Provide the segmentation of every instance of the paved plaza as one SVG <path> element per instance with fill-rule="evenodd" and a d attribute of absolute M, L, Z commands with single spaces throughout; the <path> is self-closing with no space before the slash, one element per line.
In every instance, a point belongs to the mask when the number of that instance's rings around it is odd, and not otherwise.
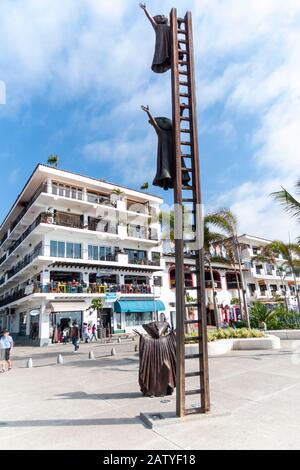
<path fill-rule="evenodd" d="M 112 345 L 93 344 L 81 345 L 79 354 L 74 354 L 71 345 L 56 345 L 46 348 L 16 347 L 14 351 L 14 368 L 11 372 L 0 375 L 0 449 L 149 449 L 153 450 L 224 449 L 296 449 L 300 447 L 300 362 L 295 354 L 295 348 L 299 348 L 300 342 L 283 341 L 281 351 L 237 351 L 221 357 L 210 359 L 210 368 L 212 403 L 211 415 L 190 417 L 181 421 L 172 417 L 175 407 L 175 397 L 157 398 L 145 398 L 140 394 L 138 384 L 138 354 L 134 352 L 135 342 L 128 341 L 114 346 L 118 355 L 110 356 Z M 160 413 L 168 418 L 160 420 L 151 428 L 147 427 L 140 418 L 140 413 Z M 34 369 L 26 368 L 27 357 L 32 357 Z M 59 352 L 65 360 L 63 365 L 55 364 Z M 88 360 L 89 350 L 94 350 L 95 360 Z"/>

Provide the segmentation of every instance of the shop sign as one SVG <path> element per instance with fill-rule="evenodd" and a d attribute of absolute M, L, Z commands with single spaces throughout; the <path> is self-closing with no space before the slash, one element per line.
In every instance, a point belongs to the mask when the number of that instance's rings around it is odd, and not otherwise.
<path fill-rule="evenodd" d="M 114 302 L 118 300 L 118 296 L 117 293 L 106 293 L 105 300 L 107 302 Z"/>
<path fill-rule="evenodd" d="M 29 312 L 31 314 L 29 315 L 34 317 L 39 315 L 40 314 L 40 310 L 38 309 L 34 309 Z"/>

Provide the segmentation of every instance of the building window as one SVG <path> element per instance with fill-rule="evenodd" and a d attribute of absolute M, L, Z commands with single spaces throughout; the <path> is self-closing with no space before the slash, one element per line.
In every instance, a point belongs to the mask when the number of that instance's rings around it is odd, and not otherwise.
<path fill-rule="evenodd" d="M 250 295 L 254 295 L 256 291 L 256 285 L 254 283 L 250 283 L 249 285 L 248 283 L 248 287 L 249 289 Z"/>
<path fill-rule="evenodd" d="M 88 248 L 88 254 L 89 260 L 104 261 L 109 261 L 114 260 L 115 248 L 113 247 L 103 247 L 99 246 L 89 245 Z"/>
<path fill-rule="evenodd" d="M 236 289 L 241 288 L 241 281 L 240 274 L 238 273 L 226 273 L 226 277 L 227 287 L 229 290 L 232 289 Z"/>
<path fill-rule="evenodd" d="M 124 249 L 124 252 L 128 255 L 128 259 L 129 263 L 133 263 L 145 260 L 147 259 L 147 252 L 142 250 Z"/>
<path fill-rule="evenodd" d="M 192 273 L 187 269 L 186 269 L 184 274 L 185 278 L 185 287 L 193 287 L 193 280 Z M 176 288 L 176 270 L 175 268 L 171 268 L 169 272 L 170 285 L 171 289 Z"/>
<path fill-rule="evenodd" d="M 215 288 L 220 289 L 221 289 L 221 280 L 220 273 L 217 271 L 213 271 L 214 285 Z M 210 271 L 205 271 L 205 287 L 211 289 L 212 287 L 212 283 Z"/>
<path fill-rule="evenodd" d="M 260 275 L 262 274 L 263 266 L 261 265 L 257 265 L 255 266 L 256 272 L 256 274 Z"/>
<path fill-rule="evenodd" d="M 64 242 L 54 241 L 50 241 L 50 256 L 63 258 L 67 258 L 80 259 L 81 257 L 81 244 L 75 243 Z"/>
<path fill-rule="evenodd" d="M 266 264 L 266 274 L 269 275 L 273 275 L 273 272 L 274 266 L 270 264 Z"/>
<path fill-rule="evenodd" d="M 259 286 L 261 295 L 264 295 L 262 296 L 266 295 L 267 289 L 267 285 L 265 284 L 260 284 Z"/>
<path fill-rule="evenodd" d="M 142 313 L 126 313 L 125 318 L 126 322 L 126 326 L 129 327 L 140 325 L 153 321 L 153 312 L 144 312 Z"/>

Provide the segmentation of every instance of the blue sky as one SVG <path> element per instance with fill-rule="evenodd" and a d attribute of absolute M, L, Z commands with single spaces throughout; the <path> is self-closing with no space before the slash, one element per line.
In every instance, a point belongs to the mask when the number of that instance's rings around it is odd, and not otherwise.
<path fill-rule="evenodd" d="M 0 215 L 2 219 L 36 164 L 47 160 L 48 154 L 60 155 L 60 167 L 137 188 L 146 181 L 152 182 L 155 173 L 156 137 L 140 108 L 140 104 L 149 104 L 155 115 L 170 115 L 170 75 L 154 75 L 150 70 L 154 44 L 153 32 L 137 3 L 130 0 L 63 0 L 14 0 L 3 0 L 0 4 L 0 79 L 6 83 L 6 105 L 0 105 L 0 160 L 1 164 Z M 298 0 L 265 0 L 261 2 L 228 0 L 177 0 L 177 7 L 180 15 L 189 9 L 193 11 L 197 78 L 203 198 L 208 210 L 223 206 L 231 207 L 239 217 L 239 231 L 270 238 L 286 238 L 297 234 L 296 225 L 284 215 L 268 195 L 283 184 L 291 189 L 299 177 L 300 119 L 300 60 L 296 45 L 300 42 L 300 5 Z M 149 1 L 148 6 L 153 14 L 168 13 L 174 2 L 167 0 L 163 2 Z M 150 191 L 172 201 L 172 194 L 152 187 Z"/>

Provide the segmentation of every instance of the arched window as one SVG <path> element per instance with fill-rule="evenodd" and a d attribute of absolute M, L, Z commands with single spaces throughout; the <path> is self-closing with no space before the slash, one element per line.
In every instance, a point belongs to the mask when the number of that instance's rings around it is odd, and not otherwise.
<path fill-rule="evenodd" d="M 217 289 L 221 289 L 221 277 L 219 272 L 214 270 L 213 273 L 214 282 L 216 290 Z M 205 287 L 209 289 L 210 288 L 212 288 L 212 284 L 210 271 L 206 269 L 205 274 Z"/>
<path fill-rule="evenodd" d="M 227 290 L 233 289 L 237 289 L 240 287 L 241 289 L 241 280 L 240 275 L 238 272 L 237 274 L 233 272 L 227 272 L 226 275 Z"/>
<path fill-rule="evenodd" d="M 171 267 L 169 271 L 170 287 L 171 289 L 175 289 L 176 287 L 176 269 L 175 267 Z M 192 274 L 189 268 L 186 268 L 185 271 L 185 287 L 193 287 L 193 281 Z"/>

